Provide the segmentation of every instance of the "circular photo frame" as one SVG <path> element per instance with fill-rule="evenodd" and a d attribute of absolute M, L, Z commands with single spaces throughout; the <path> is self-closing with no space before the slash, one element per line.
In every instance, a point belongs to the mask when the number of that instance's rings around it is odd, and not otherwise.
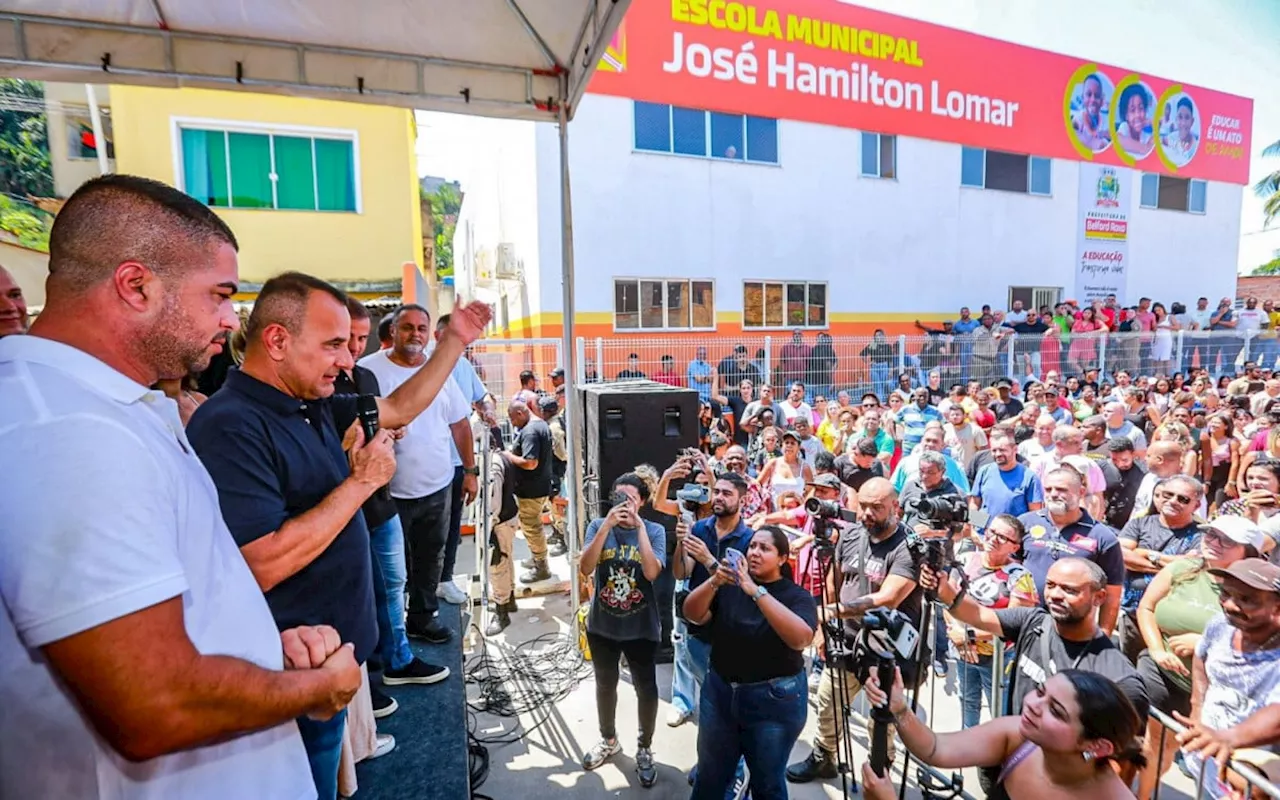
<path fill-rule="evenodd" d="M 1112 144 L 1111 109 L 1115 88 L 1110 78 L 1093 65 L 1087 65 L 1070 78 L 1064 100 L 1064 114 L 1068 134 L 1076 148 L 1083 154 L 1096 154 L 1106 151 Z"/>
<path fill-rule="evenodd" d="M 1156 148 L 1161 161 L 1167 169 L 1174 171 L 1189 164 L 1199 150 L 1202 130 L 1202 120 L 1199 108 L 1193 98 L 1178 85 L 1170 86 L 1159 99 L 1157 107 L 1162 109 L 1158 134 L 1156 138 Z"/>
<path fill-rule="evenodd" d="M 1114 147 L 1121 160 L 1131 165 L 1152 155 L 1158 134 L 1159 119 L 1155 111 L 1157 107 L 1156 98 L 1150 87 L 1135 74 L 1122 79 L 1116 86 L 1111 109 L 1112 135 Z"/>

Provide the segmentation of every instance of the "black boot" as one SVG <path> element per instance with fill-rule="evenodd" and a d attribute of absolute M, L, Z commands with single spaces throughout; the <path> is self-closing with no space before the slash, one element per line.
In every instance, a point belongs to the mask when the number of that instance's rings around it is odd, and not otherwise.
<path fill-rule="evenodd" d="M 557 557 L 563 555 L 567 552 L 567 546 L 562 535 L 553 533 L 547 538 L 548 546 L 548 555 L 551 557 Z"/>
<path fill-rule="evenodd" d="M 509 614 L 514 613 L 518 610 L 516 598 L 514 591 L 508 601 L 500 606 Z"/>
<path fill-rule="evenodd" d="M 485 635 L 489 637 L 493 637 L 498 635 L 510 625 L 510 619 L 507 607 L 504 605 L 491 608 L 489 623 L 485 631 Z"/>
<path fill-rule="evenodd" d="M 536 560 L 531 568 L 520 576 L 520 582 L 526 584 L 535 583 L 549 579 L 553 576 L 550 572 L 545 559 L 540 560 Z"/>
<path fill-rule="evenodd" d="M 804 761 L 789 766 L 786 771 L 786 779 L 793 783 L 807 783 L 817 779 L 830 779 L 838 776 L 838 771 L 834 754 L 828 752 L 819 747 L 815 747 L 808 758 Z"/>

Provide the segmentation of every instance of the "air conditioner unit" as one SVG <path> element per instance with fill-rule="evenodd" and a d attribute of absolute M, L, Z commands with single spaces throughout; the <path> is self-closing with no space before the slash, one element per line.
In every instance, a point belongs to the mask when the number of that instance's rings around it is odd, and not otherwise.
<path fill-rule="evenodd" d="M 496 275 L 499 280 L 521 280 L 523 276 L 520 260 L 516 257 L 514 244 L 509 243 L 500 243 L 497 248 L 497 256 Z"/>
<path fill-rule="evenodd" d="M 491 286 L 495 284 L 496 278 L 492 256 L 488 250 L 482 250 L 475 254 L 473 265 L 475 272 L 475 278 L 477 285 L 486 286 Z"/>

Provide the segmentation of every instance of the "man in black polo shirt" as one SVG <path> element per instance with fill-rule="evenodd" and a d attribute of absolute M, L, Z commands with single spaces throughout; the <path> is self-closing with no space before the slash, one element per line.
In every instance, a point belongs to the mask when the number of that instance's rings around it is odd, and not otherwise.
<path fill-rule="evenodd" d="M 369 442 L 356 424 L 356 397 L 333 394 L 338 373 L 354 365 L 347 347 L 351 325 L 345 295 L 325 282 L 299 273 L 285 273 L 265 283 L 247 325 L 245 359 L 240 369 L 229 372 L 224 388 L 199 407 L 186 432 L 216 486 L 224 517 L 281 630 L 300 625 L 330 624 L 354 647 L 357 661 L 364 664 L 377 642 L 369 537 L 361 505 L 395 473 L 390 430 L 407 424 L 430 403 L 448 377 L 464 346 L 478 337 L 488 319 L 489 309 L 472 304 L 455 311 L 450 334 L 415 378 L 378 404 L 383 429 Z M 298 719 L 316 783 L 326 800 L 335 791 L 346 714 L 326 722 Z M 343 453 L 343 431 L 356 428 L 351 454 Z"/>
<path fill-rule="evenodd" d="M 520 524 L 533 558 L 531 568 L 520 576 L 521 583 L 532 583 L 550 578 L 551 574 L 547 564 L 548 545 L 542 522 L 542 513 L 551 490 L 552 478 L 553 444 L 551 432 L 545 421 L 533 415 L 526 403 L 512 401 L 508 409 L 508 419 L 519 432 L 513 450 L 503 453 L 504 457 L 519 468 L 515 490 Z"/>
<path fill-rule="evenodd" d="M 389 685 L 435 683 L 448 678 L 449 668 L 427 664 L 413 655 L 406 636 L 404 599 L 407 572 L 404 549 L 404 534 L 394 501 L 386 490 L 380 487 L 361 507 L 370 536 L 373 586 L 378 627 L 377 658 L 369 661 L 370 689 L 376 719 L 388 716 L 399 708 L 397 701 L 380 690 L 379 686 L 384 682 Z M 351 368 L 340 371 L 334 382 L 336 395 L 382 395 L 379 383 L 373 372 L 354 363 Z M 351 333 L 346 346 L 353 360 L 363 357 L 371 330 L 371 319 L 368 310 L 359 300 L 348 297 L 347 306 L 351 319 Z M 390 432 L 393 440 L 401 436 L 402 428 Z"/>
<path fill-rule="evenodd" d="M 1108 526 L 1095 520 L 1082 506 L 1084 498 L 1084 477 L 1075 467 L 1064 465 L 1046 471 L 1043 481 L 1044 508 L 1028 513 L 1019 518 L 1026 531 L 1023 540 L 1024 557 L 1023 564 L 1027 571 L 1021 580 L 1028 584 L 1019 588 L 1031 594 L 1033 582 L 1035 595 L 1044 603 L 1044 588 L 1046 577 L 1052 565 L 1063 556 L 1080 557 L 1098 564 L 1107 576 L 1106 597 L 1099 613 L 1099 625 L 1109 635 L 1114 629 L 1118 618 L 1124 577 L 1124 560 L 1116 532 Z"/>

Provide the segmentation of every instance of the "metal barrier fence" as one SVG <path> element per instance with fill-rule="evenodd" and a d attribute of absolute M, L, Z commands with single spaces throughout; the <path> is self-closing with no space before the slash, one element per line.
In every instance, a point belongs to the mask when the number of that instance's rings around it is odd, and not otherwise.
<path fill-rule="evenodd" d="M 807 384 L 809 398 L 845 390 L 858 394 L 872 390 L 883 396 L 897 387 L 900 373 L 911 373 L 913 384 L 922 385 L 931 369 L 939 372 L 944 386 L 972 378 L 988 383 L 1002 376 L 1022 381 L 1032 376 L 1042 379 L 1052 371 L 1062 378 L 1096 368 L 1104 377 L 1123 369 L 1136 376 L 1168 376 L 1196 367 L 1207 367 L 1213 375 L 1234 374 L 1236 366 L 1251 360 L 1271 369 L 1280 355 L 1280 339 L 1257 333 L 1170 331 L 1137 333 L 1061 334 L 1054 331 L 1046 335 L 1003 334 L 996 340 L 953 335 L 904 335 L 888 337 L 805 335 L 797 346 L 789 336 L 710 337 L 706 339 L 628 335 L 611 338 L 579 339 L 579 380 L 619 380 L 641 376 L 683 386 L 702 380 L 709 366 L 717 371 L 717 393 L 728 397 L 737 391 L 736 376 L 755 375 L 779 388 L 797 380 Z M 696 362 L 699 351 L 705 352 L 705 366 Z M 734 357 L 740 345 L 744 355 Z"/>
<path fill-rule="evenodd" d="M 1229 771 L 1239 775 L 1246 784 L 1245 799 L 1253 797 L 1256 789 L 1268 797 L 1280 800 L 1280 789 L 1250 764 L 1240 762 L 1233 758 L 1229 763 Z M 1150 716 L 1161 724 L 1161 737 L 1155 763 L 1160 765 L 1164 755 L 1165 738 L 1164 734 L 1166 730 L 1176 735 L 1184 731 L 1185 727 L 1159 710 L 1152 707 L 1149 712 Z M 1195 800 L 1205 797 L 1205 783 L 1211 776 L 1206 769 L 1196 779 Z M 1163 779 L 1156 783 L 1151 800 L 1159 800 Z"/>
<path fill-rule="evenodd" d="M 556 368 L 564 365 L 559 339 L 544 338 L 540 339 L 480 339 L 469 347 L 466 354 L 475 366 L 480 378 L 497 402 L 497 410 L 500 418 L 505 418 L 507 404 L 520 390 L 519 374 L 526 370 L 533 372 L 539 381 L 539 388 L 550 391 L 549 375 Z"/>

